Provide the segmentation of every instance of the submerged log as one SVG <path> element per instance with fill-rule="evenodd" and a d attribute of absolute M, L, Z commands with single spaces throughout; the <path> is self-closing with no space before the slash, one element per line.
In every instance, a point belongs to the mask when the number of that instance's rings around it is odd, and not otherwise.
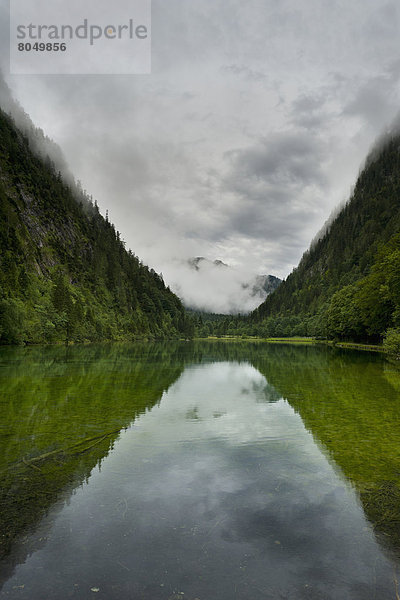
<path fill-rule="evenodd" d="M 27 466 L 39 469 L 34 463 L 51 458 L 61 454 L 81 454 L 87 451 L 98 444 L 109 436 L 119 432 L 120 428 L 100 435 L 84 439 L 72 445 L 67 447 L 54 450 L 29 459 L 23 458 L 21 462 Z M 91 442 L 95 442 L 83 448 L 79 448 L 81 445 L 90 443 Z"/>

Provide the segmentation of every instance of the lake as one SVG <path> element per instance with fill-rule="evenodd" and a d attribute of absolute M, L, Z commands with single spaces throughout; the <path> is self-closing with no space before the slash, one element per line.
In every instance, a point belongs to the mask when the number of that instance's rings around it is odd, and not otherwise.
<path fill-rule="evenodd" d="M 323 347 L 216 341 L 100 345 L 82 347 L 0 348 L 0 598 L 39 600 L 63 599 L 202 600 L 354 600 L 396 600 L 400 595 L 400 369 L 380 355 Z"/>

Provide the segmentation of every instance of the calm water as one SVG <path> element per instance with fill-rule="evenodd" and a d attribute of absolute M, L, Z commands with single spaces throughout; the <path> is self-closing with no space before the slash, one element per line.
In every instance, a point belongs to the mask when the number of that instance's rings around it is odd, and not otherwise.
<path fill-rule="evenodd" d="M 0 469 L 1 473 L 0 512 L 0 598 L 39 600 L 55 599 L 220 600 L 286 599 L 291 600 L 396 600 L 400 549 L 400 370 L 379 356 L 322 348 L 215 342 L 108 346 L 79 348 L 0 349 Z"/>

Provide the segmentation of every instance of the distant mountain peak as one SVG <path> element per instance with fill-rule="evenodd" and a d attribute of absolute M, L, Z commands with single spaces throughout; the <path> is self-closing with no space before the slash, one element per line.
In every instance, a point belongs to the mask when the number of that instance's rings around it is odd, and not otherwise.
<path fill-rule="evenodd" d="M 282 280 L 275 276 L 271 275 L 257 275 L 253 281 L 251 289 L 251 296 L 255 297 L 259 296 L 263 300 L 271 293 L 277 289 L 282 282 Z"/>
<path fill-rule="evenodd" d="M 228 265 L 222 261 L 220 260 L 215 260 L 214 259 L 213 264 L 217 266 L 229 267 L 229 265 Z"/>
<path fill-rule="evenodd" d="M 192 273 L 191 277 L 186 281 L 184 276 L 181 277 L 181 283 L 173 286 L 176 292 L 181 298 L 187 308 L 212 313 L 230 314 L 241 313 L 245 314 L 257 307 L 272 292 L 280 285 L 281 280 L 273 275 L 253 275 L 231 266 L 218 259 L 212 260 L 200 256 L 190 258 L 185 261 Z"/>
<path fill-rule="evenodd" d="M 200 256 L 201 257 L 196 257 L 188 259 L 188 263 L 190 267 L 191 267 L 197 271 L 200 270 L 201 266 L 208 265 L 214 265 L 218 267 L 228 267 L 230 266 L 220 260 L 216 260 L 212 261 L 204 257 Z"/>

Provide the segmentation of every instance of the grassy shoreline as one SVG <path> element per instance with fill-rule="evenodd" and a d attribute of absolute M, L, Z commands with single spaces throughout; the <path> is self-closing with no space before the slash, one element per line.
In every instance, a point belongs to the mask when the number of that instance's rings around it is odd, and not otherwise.
<path fill-rule="evenodd" d="M 310 337 L 294 337 L 264 338 L 253 336 L 226 336 L 219 337 L 215 336 L 201 337 L 196 337 L 192 339 L 178 338 L 156 339 L 158 338 L 145 337 L 133 339 L 126 339 L 90 341 L 86 340 L 79 342 L 70 341 L 67 345 L 63 341 L 58 341 L 47 344 L 0 344 L 0 348 L 31 347 L 56 347 L 63 346 L 67 347 L 115 344 L 140 343 L 145 343 L 163 341 L 174 341 L 187 342 L 191 341 L 226 342 L 246 342 L 278 344 L 328 346 L 346 349 L 350 349 L 388 354 L 382 345 L 376 345 L 363 343 L 349 342 L 337 342 L 330 340 L 320 340 Z"/>
<path fill-rule="evenodd" d="M 330 340 L 320 340 L 310 337 L 265 338 L 248 336 L 244 337 L 238 336 L 223 336 L 219 337 L 215 336 L 210 336 L 206 338 L 195 338 L 196 341 L 214 341 L 237 342 L 244 342 L 248 341 L 255 342 L 264 342 L 274 344 L 316 345 L 325 345 L 339 348 L 360 350 L 365 351 L 386 353 L 386 352 L 382 345 L 378 345 L 352 342 L 337 342 Z"/>

